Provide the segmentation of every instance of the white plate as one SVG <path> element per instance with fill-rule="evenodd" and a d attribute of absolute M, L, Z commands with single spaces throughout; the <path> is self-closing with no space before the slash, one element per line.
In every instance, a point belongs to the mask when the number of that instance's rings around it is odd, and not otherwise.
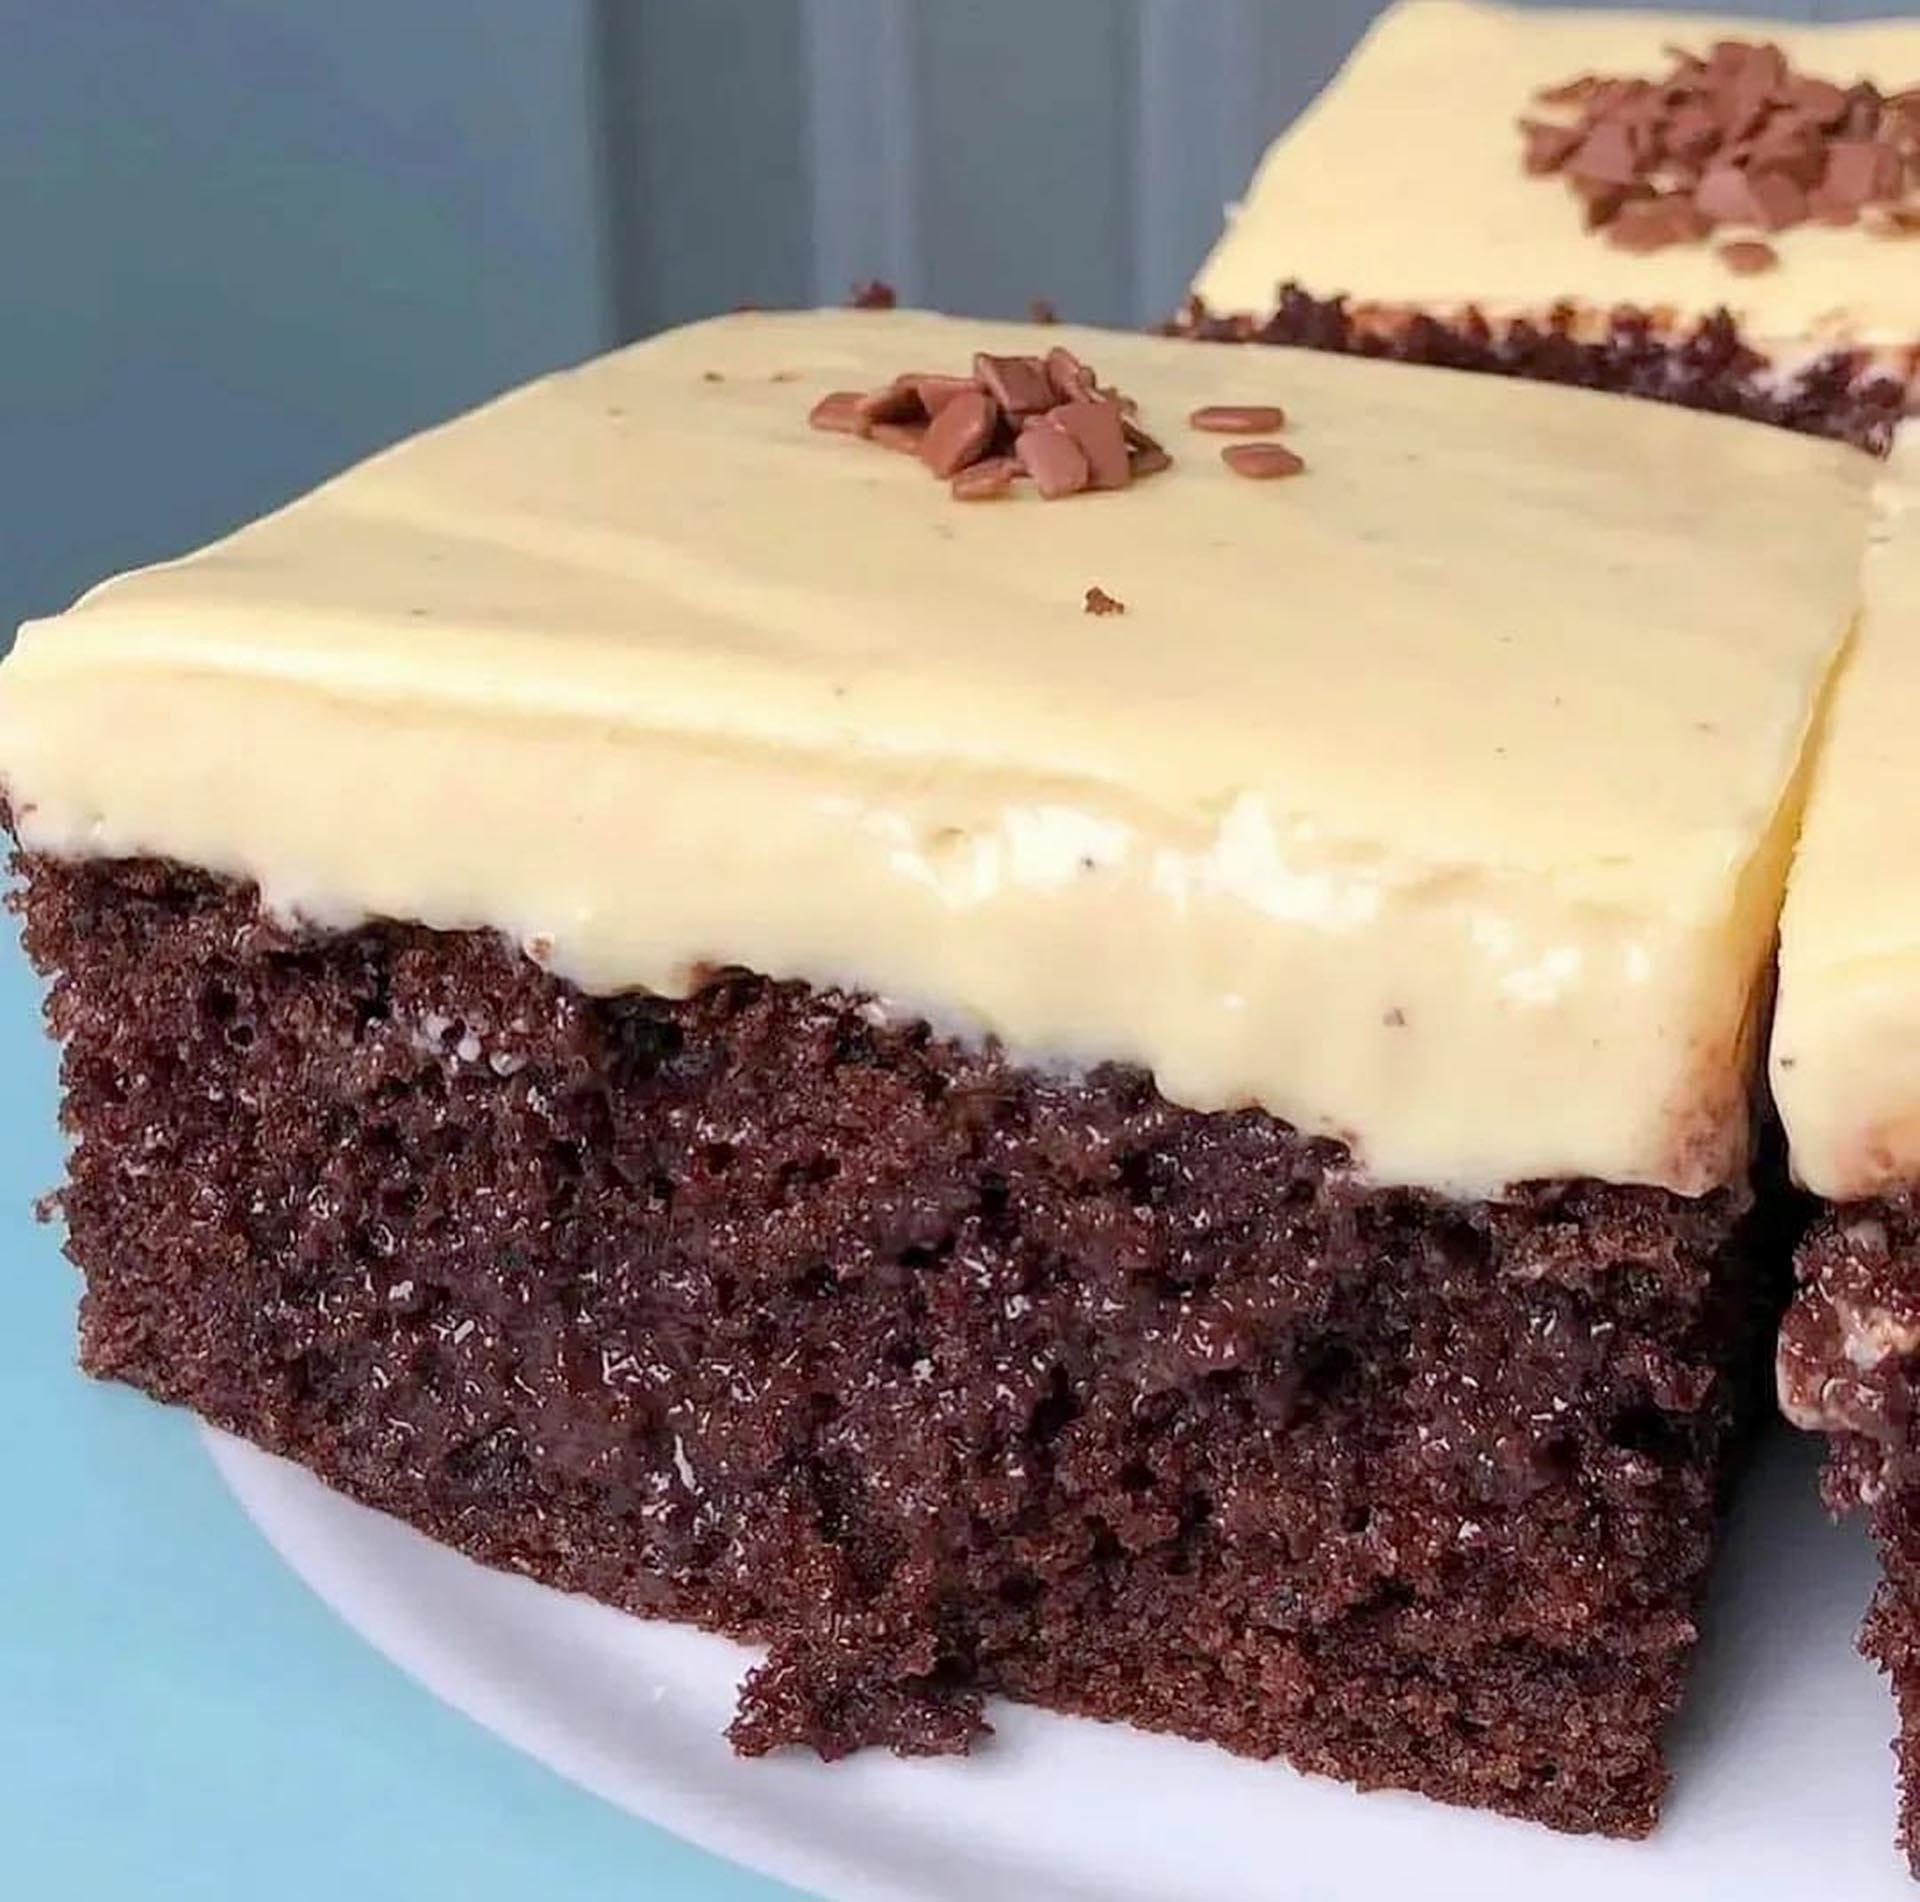
<path fill-rule="evenodd" d="M 328 1491 L 298 1469 L 216 1434 L 208 1437 L 221 1473 L 285 1560 L 365 1638 L 456 1708 L 580 1784 L 719 1853 L 841 1902 L 1322 1902 L 1408 1893 L 1430 1902 L 1537 1894 L 1561 1902 L 1679 1902 L 1822 1894 L 1914 1902 L 1892 1849 L 1891 1701 L 1851 1641 L 1873 1580 L 1873 1562 L 1857 1530 L 1828 1526 L 1814 1499 L 1815 1448 L 1781 1431 L 1748 1486 L 1707 1617 L 1708 1643 L 1673 1748 L 1677 1780 L 1662 1830 L 1640 1846 L 1574 1839 L 1393 1794 L 1369 1796 L 1200 1746 L 1000 1705 L 995 1738 L 972 1760 L 905 1763 L 872 1752 L 832 1768 L 792 1755 L 750 1763 L 733 1758 L 720 1738 L 748 1652 L 716 1638 L 639 1620 L 479 1567 Z"/>

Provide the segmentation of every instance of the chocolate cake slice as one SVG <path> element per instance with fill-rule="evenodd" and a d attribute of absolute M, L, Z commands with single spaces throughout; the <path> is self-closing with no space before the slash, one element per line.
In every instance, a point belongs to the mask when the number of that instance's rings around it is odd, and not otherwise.
<path fill-rule="evenodd" d="M 1378 21 L 1316 103 L 1272 146 L 1195 282 L 1180 328 L 1200 338 L 1288 343 L 1599 388 L 1745 416 L 1882 450 L 1920 387 L 1920 20 L 1781 26 L 1711 16 L 1507 7 L 1466 0 L 1398 0 Z"/>
<path fill-rule="evenodd" d="M 1864 1509 L 1886 1572 L 1863 1634 L 1863 1647 L 1890 1676 L 1899 1706 L 1903 1841 L 1920 1876 L 1920 1412 L 1920 975 L 1920 812 L 1913 737 L 1920 714 L 1920 436 L 1904 433 L 1881 485 L 1866 569 L 1866 603 L 1854 656 L 1837 693 L 1783 917 L 1779 1014 L 1770 1066 L 1798 1178 L 1826 1204 L 1798 1255 L 1799 1292 L 1782 1332 L 1778 1371 L 1782 1407 L 1797 1424 L 1832 1436 L 1824 1489 L 1835 1510 Z"/>
<path fill-rule="evenodd" d="M 1308 352 L 1206 352 L 1166 339 L 842 311 L 703 323 L 544 382 L 392 451 L 201 554 L 112 582 L 24 635 L 0 674 L 0 762 L 75 1145 L 61 1207 L 85 1285 L 82 1362 L 222 1424 L 492 1565 L 765 1643 L 733 1730 L 740 1748 L 963 1750 L 1000 1693 L 1583 1831 L 1650 1829 L 1730 1464 L 1779 1311 L 1752 1190 L 1756 1036 L 1808 731 L 1849 624 L 1872 464 L 1850 450 L 1669 408 Z"/>

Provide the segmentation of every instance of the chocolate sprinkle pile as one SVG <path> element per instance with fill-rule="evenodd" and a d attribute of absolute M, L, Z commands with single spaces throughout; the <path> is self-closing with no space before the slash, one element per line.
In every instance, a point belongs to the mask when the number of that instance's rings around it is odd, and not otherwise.
<path fill-rule="evenodd" d="M 1811 221 L 1842 226 L 1860 223 L 1880 235 L 1901 236 L 1920 226 L 1911 198 L 1920 188 L 1920 85 L 1888 95 L 1866 80 L 1847 87 L 1792 71 L 1778 45 L 1723 39 L 1703 57 L 1671 48 L 1672 68 L 1660 79 L 1582 76 L 1539 94 L 1542 104 L 1577 110 L 1572 122 L 1522 118 L 1523 167 L 1534 176 L 1561 175 L 1584 203 L 1587 223 L 1622 249 L 1644 252 L 1703 240 L 1725 226 L 1771 232 Z M 1729 269 L 1746 275 L 1777 261 L 1763 240 L 1750 240 L 1720 248 Z"/>
<path fill-rule="evenodd" d="M 970 376 L 911 372 L 871 392 L 837 391 L 820 398 L 808 417 L 813 428 L 858 436 L 915 455 L 963 501 L 1006 496 L 1016 480 L 1030 480 L 1044 500 L 1093 490 L 1116 489 L 1171 466 L 1171 457 L 1133 418 L 1131 401 L 1099 383 L 1094 371 L 1065 347 L 1054 347 L 1043 356 L 975 354 Z"/>

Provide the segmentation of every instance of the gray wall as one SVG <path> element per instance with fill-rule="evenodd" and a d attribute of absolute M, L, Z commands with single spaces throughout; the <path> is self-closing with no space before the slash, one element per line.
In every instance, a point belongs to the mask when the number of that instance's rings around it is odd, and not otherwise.
<path fill-rule="evenodd" d="M 0 627 L 62 603 L 103 572 L 195 544 L 288 496 L 371 447 L 552 364 L 591 352 L 608 332 L 583 0 L 0 0 Z"/>
<path fill-rule="evenodd" d="M 0 0 L 0 645 L 18 618 L 58 606 L 100 574 L 195 544 L 287 497 L 370 447 L 607 341 L 737 303 L 839 302 L 854 279 L 880 274 L 912 299 L 980 312 L 1017 312 L 1042 295 L 1075 317 L 1127 323 L 1168 311 L 1264 141 L 1313 93 L 1375 8 L 1374 0 Z M 1802 16 L 1920 9 L 1917 0 L 1833 0 L 1747 9 Z"/>
<path fill-rule="evenodd" d="M 631 20 L 601 74 L 622 109 L 639 105 L 641 153 L 612 154 L 612 217 L 631 267 L 618 285 L 619 324 L 629 335 L 736 301 L 838 301 L 855 278 L 882 275 L 911 300 L 986 314 L 1018 314 L 1037 295 L 1086 320 L 1133 324 L 1169 313 L 1264 144 L 1312 97 L 1381 3 L 1377 0 L 684 0 L 609 0 L 608 10 Z M 1717 0 L 1721 9 L 1784 20 L 1920 12 L 1920 0 Z"/>

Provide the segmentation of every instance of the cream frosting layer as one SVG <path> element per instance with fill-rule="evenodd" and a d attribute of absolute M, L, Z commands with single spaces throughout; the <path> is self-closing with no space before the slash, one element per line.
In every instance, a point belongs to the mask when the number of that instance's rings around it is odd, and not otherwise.
<path fill-rule="evenodd" d="M 1270 149 L 1192 288 L 1216 311 L 1265 311 L 1281 281 L 1296 279 L 1312 292 L 1448 313 L 1472 303 L 1494 318 L 1540 312 L 1566 299 L 1604 310 L 1627 303 L 1689 322 L 1725 305 L 1753 341 L 1791 360 L 1813 341 L 1901 349 L 1920 344 L 1920 241 L 1810 223 L 1769 235 L 1779 266 L 1755 276 L 1734 275 L 1709 242 L 1632 255 L 1584 229 L 1578 204 L 1563 180 L 1523 174 L 1518 118 L 1554 115 L 1535 101 L 1538 90 L 1587 72 L 1654 77 L 1669 68 L 1668 45 L 1703 51 L 1720 37 L 1777 42 L 1798 70 L 1846 84 L 1866 77 L 1890 91 L 1920 83 L 1920 18 L 1798 26 L 1722 16 L 1501 7 L 1468 0 L 1398 0 L 1376 23 L 1320 97 Z"/>
<path fill-rule="evenodd" d="M 860 986 L 1048 1057 L 1145 1063 L 1171 1098 L 1203 1108 L 1252 1104 L 1350 1142 L 1373 1177 L 1482 1194 L 1521 1178 L 1588 1175 L 1702 1191 L 1739 1167 L 1746 1139 L 1754 998 L 1764 981 L 1804 737 L 1851 608 L 1871 464 L 1845 449 L 1726 420 L 1550 387 L 1328 357 L 886 312 L 733 316 L 672 333 L 540 383 L 378 457 L 202 553 L 106 583 L 60 618 L 28 625 L 0 675 L 0 765 L 26 843 L 59 854 L 159 853 L 258 881 L 269 904 L 333 926 L 376 914 L 507 932 L 590 988 L 683 991 L 711 963 Z M 913 459 L 806 426 L 821 393 L 1059 342 L 1135 398 L 1177 466 L 1119 492 L 960 504 Z M 1308 474 L 1277 485 L 1238 478 L 1184 418 L 1201 403 L 1282 403 Z M 1127 609 L 1095 618 L 1082 601 L 1097 584 Z"/>
<path fill-rule="evenodd" d="M 1857 639 L 1833 698 L 1782 915 L 1778 1006 L 1770 1056 L 1771 1083 L 1789 1136 L 1792 1167 L 1805 1186 L 1838 1201 L 1920 1184 L 1920 432 L 1911 423 L 1903 428 L 1877 494 L 1864 573 L 1865 602 Z"/>

